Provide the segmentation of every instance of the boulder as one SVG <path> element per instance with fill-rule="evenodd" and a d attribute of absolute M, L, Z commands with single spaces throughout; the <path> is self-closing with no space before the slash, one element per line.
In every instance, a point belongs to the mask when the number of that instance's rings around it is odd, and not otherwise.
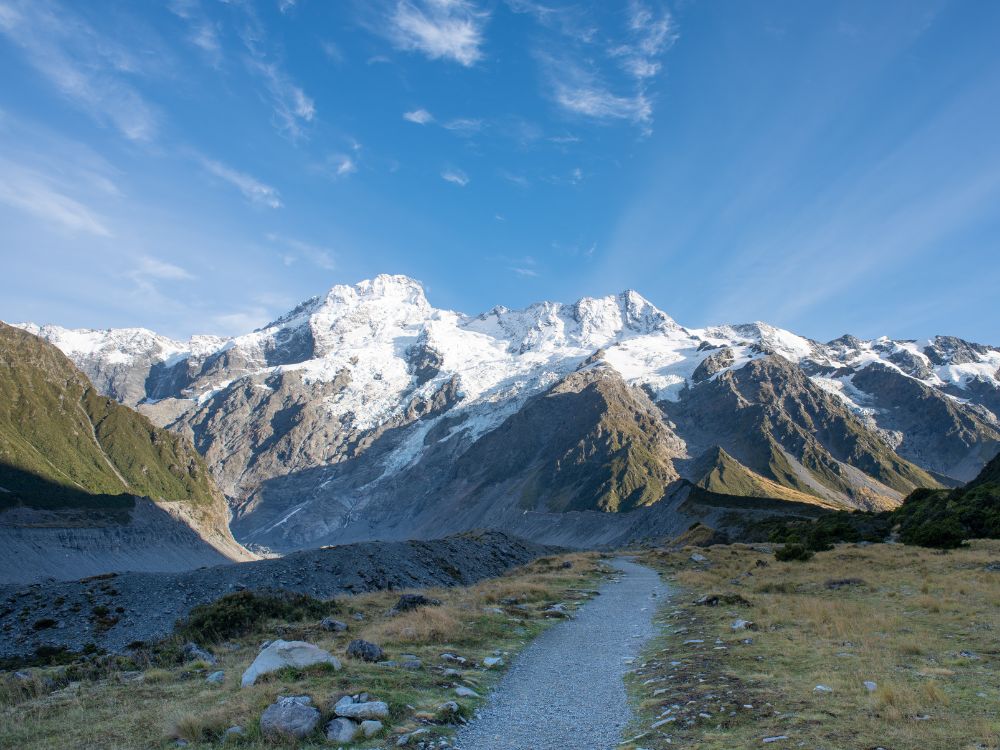
<path fill-rule="evenodd" d="M 357 723 L 347 718 L 335 718 L 326 725 L 325 732 L 327 740 L 340 743 L 350 743 L 356 738 L 361 730 Z"/>
<path fill-rule="evenodd" d="M 330 617 L 322 619 L 319 626 L 326 631 L 335 632 L 345 632 L 348 628 L 348 624 Z"/>
<path fill-rule="evenodd" d="M 280 639 L 272 642 L 262 650 L 242 676 L 241 686 L 246 687 L 254 684 L 261 675 L 276 671 L 287 667 L 303 668 L 321 664 L 328 664 L 336 670 L 341 669 L 341 663 L 330 653 L 312 644 L 302 641 L 285 641 Z"/>
<path fill-rule="evenodd" d="M 307 696 L 298 696 L 294 697 L 281 697 L 264 711 L 260 720 L 261 733 L 266 737 L 281 738 L 301 739 L 312 733 L 320 722 L 320 712 L 311 705 L 311 699 Z"/>
<path fill-rule="evenodd" d="M 334 708 L 334 712 L 337 716 L 357 720 L 370 720 L 387 719 L 389 715 L 389 707 L 385 702 L 379 701 L 354 702 L 348 703 L 342 700 L 338 702 Z"/>
<path fill-rule="evenodd" d="M 220 684 L 224 683 L 225 677 L 225 672 L 221 670 L 210 673 L 206 678 L 206 682 L 212 684 Z"/>
<path fill-rule="evenodd" d="M 355 639 L 349 643 L 346 650 L 347 656 L 353 658 L 369 662 L 379 662 L 383 657 L 383 651 L 378 645 L 361 639 Z"/>
<path fill-rule="evenodd" d="M 370 738 L 381 732 L 383 729 L 383 725 L 381 721 L 375 720 L 368 720 L 361 722 L 360 729 L 365 738 Z"/>
<path fill-rule="evenodd" d="M 476 698 L 480 697 L 479 694 L 470 688 L 464 686 L 460 686 L 455 689 L 455 694 L 459 697 Z"/>

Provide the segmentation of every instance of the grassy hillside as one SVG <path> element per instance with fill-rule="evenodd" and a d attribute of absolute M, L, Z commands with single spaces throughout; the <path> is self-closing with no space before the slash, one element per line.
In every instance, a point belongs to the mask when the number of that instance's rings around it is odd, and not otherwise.
<path fill-rule="evenodd" d="M 203 462 L 187 440 L 154 426 L 145 417 L 97 393 L 87 378 L 55 347 L 19 329 L 0 323 L 0 489 L 0 509 L 20 504 L 41 508 L 130 508 L 132 494 L 164 501 L 180 501 L 206 507 L 219 501 Z"/>

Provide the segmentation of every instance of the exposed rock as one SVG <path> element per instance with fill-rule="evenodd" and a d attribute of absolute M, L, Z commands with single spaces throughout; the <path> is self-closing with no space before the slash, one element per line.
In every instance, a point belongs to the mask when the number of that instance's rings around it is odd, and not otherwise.
<path fill-rule="evenodd" d="M 358 723 L 347 718 L 338 717 L 330 721 L 325 728 L 325 735 L 328 740 L 333 742 L 350 743 L 359 735 L 361 728 Z"/>
<path fill-rule="evenodd" d="M 470 688 L 464 686 L 460 686 L 455 689 L 455 693 L 458 697 L 475 698 L 480 697 L 478 693 Z"/>
<path fill-rule="evenodd" d="M 421 594 L 403 594 L 389 612 L 390 616 L 422 607 L 429 606 L 441 606 L 441 601 L 437 599 L 429 598 Z"/>
<path fill-rule="evenodd" d="M 748 630 L 755 631 L 759 628 L 754 622 L 743 619 L 737 619 L 731 623 L 731 631 L 737 631 Z"/>
<path fill-rule="evenodd" d="M 489 669 L 497 668 L 504 666 L 504 660 L 499 657 L 487 657 L 482 660 L 483 666 Z"/>
<path fill-rule="evenodd" d="M 202 661 L 213 667 L 217 662 L 216 657 L 204 649 L 192 642 L 187 642 L 183 648 L 183 655 L 186 661 Z"/>
<path fill-rule="evenodd" d="M 225 672 L 221 670 L 210 673 L 206 678 L 206 682 L 212 684 L 223 684 L 225 680 Z"/>
<path fill-rule="evenodd" d="M 311 699 L 305 695 L 296 697 L 281 697 L 264 711 L 260 720 L 261 733 L 268 737 L 301 739 L 312 733 L 320 722 L 320 712 L 311 705 Z"/>
<path fill-rule="evenodd" d="M 378 734 L 383 730 L 384 726 L 382 722 L 377 720 L 365 720 L 360 724 L 361 731 L 365 738 L 370 738 Z"/>
<path fill-rule="evenodd" d="M 303 668 L 323 664 L 329 665 L 335 670 L 342 669 L 339 660 L 328 652 L 310 643 L 302 641 L 285 641 L 280 639 L 271 643 L 260 652 L 254 661 L 244 673 L 241 682 L 242 687 L 253 685 L 260 676 L 288 667 Z"/>
<path fill-rule="evenodd" d="M 389 707 L 385 702 L 379 701 L 353 702 L 345 703 L 342 701 L 335 706 L 334 711 L 337 716 L 357 720 L 372 720 L 387 719 L 389 715 Z"/>
<path fill-rule="evenodd" d="M 348 630 L 348 625 L 341 621 L 335 619 L 331 617 L 328 617 L 321 620 L 320 625 L 321 628 L 327 631 L 334 632 L 343 632 Z"/>
<path fill-rule="evenodd" d="M 347 656 L 353 658 L 368 662 L 377 662 L 382 660 L 384 654 L 381 648 L 376 644 L 360 639 L 354 639 L 348 645 L 346 651 Z"/>

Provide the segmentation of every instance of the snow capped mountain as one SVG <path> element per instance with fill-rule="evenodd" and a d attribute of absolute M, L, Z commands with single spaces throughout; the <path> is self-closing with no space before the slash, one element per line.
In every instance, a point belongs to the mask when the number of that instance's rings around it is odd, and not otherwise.
<path fill-rule="evenodd" d="M 422 533 L 418 516 L 435 504 L 437 495 L 478 502 L 495 492 L 482 479 L 457 481 L 453 474 L 470 448 L 530 407 L 532 414 L 562 414 L 550 397 L 597 404 L 596 421 L 576 424 L 583 442 L 594 440 L 612 453 L 626 443 L 630 462 L 652 450 L 659 458 L 645 462 L 662 482 L 674 475 L 696 483 L 722 474 L 698 460 L 704 453 L 747 469 L 747 478 L 726 489 L 753 487 L 822 503 L 855 507 L 895 503 L 916 484 L 970 479 L 1000 445 L 1000 350 L 946 336 L 920 342 L 845 337 L 823 344 L 762 323 L 686 329 L 634 291 L 567 304 L 542 302 L 517 311 L 498 306 L 476 317 L 432 307 L 419 283 L 407 277 L 384 275 L 313 298 L 259 330 L 232 339 L 201 335 L 180 343 L 141 329 L 91 331 L 21 325 L 60 348 L 108 395 L 138 407 L 158 423 L 191 436 L 234 506 L 236 535 L 286 547 L 363 535 Z M 414 512 L 410 528 L 391 531 L 371 519 L 403 504 Z M 760 408 L 759 420 L 735 430 L 748 405 Z M 565 455 L 537 472 L 568 472 Z M 613 450 L 602 442 L 609 431 L 621 437 Z M 649 402 L 664 428 L 648 425 Z M 658 433 L 655 447 L 642 443 L 650 429 Z M 517 492 L 535 498 L 523 480 Z"/>

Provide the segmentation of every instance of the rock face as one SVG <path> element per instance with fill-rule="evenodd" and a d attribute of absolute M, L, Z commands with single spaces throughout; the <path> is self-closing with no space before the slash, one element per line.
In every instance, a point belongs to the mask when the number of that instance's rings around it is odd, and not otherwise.
<path fill-rule="evenodd" d="M 616 529 L 628 523 L 606 517 L 655 507 L 680 508 L 691 484 L 716 492 L 844 508 L 889 508 L 915 486 L 950 485 L 972 477 L 1000 447 L 1000 349 L 946 337 L 917 342 L 845 337 L 823 344 L 761 323 L 693 329 L 683 328 L 633 291 L 572 304 L 540 303 L 519 311 L 500 307 L 475 317 L 432 308 L 418 283 L 405 277 L 383 276 L 313 298 L 258 331 L 230 339 L 202 337 L 179 343 L 140 330 L 81 331 L 25 326 L 62 348 L 107 394 L 138 407 L 157 423 L 190 438 L 207 460 L 233 511 L 232 528 L 241 541 L 281 550 L 377 538 L 429 537 L 481 526 L 510 528 L 539 540 L 593 544 L 604 533 L 595 513 Z"/>
<path fill-rule="evenodd" d="M 241 687 L 252 686 L 260 676 L 288 667 L 303 668 L 323 664 L 329 665 L 335 670 L 342 669 L 339 660 L 328 652 L 304 641 L 286 641 L 278 639 L 263 649 L 244 673 L 241 680 Z"/>
<path fill-rule="evenodd" d="M 65 578 L 125 569 L 180 569 L 253 558 L 229 533 L 225 500 L 214 484 L 204 462 L 187 439 L 153 425 L 146 417 L 100 394 L 66 356 L 53 345 L 22 330 L 0 323 L 0 550 L 0 583 L 25 581 L 47 576 Z"/>

